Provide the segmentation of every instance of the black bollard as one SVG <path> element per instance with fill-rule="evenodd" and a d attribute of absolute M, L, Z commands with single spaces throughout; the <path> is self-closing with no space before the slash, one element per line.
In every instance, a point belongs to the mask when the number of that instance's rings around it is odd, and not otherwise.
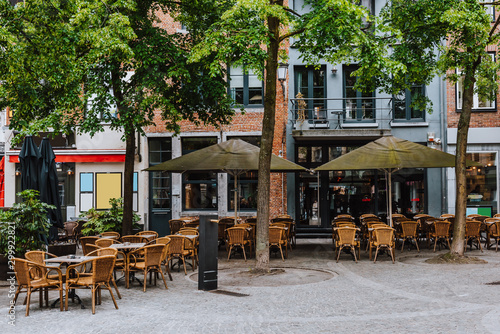
<path fill-rule="evenodd" d="M 199 252 L 198 257 L 199 257 L 198 280 L 198 289 L 206 291 L 217 289 L 218 269 L 218 231 L 217 216 L 200 216 L 199 235 Z"/>

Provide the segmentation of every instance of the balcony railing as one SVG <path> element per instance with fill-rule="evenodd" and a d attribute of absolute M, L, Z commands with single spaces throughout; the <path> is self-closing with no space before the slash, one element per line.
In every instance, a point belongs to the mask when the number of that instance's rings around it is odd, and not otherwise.
<path fill-rule="evenodd" d="M 300 98 L 290 99 L 292 104 L 291 109 L 292 120 L 295 129 L 307 130 L 308 129 L 339 129 L 355 127 L 365 127 L 381 129 L 389 129 L 393 111 L 393 101 L 392 97 L 357 97 L 355 98 Z"/>

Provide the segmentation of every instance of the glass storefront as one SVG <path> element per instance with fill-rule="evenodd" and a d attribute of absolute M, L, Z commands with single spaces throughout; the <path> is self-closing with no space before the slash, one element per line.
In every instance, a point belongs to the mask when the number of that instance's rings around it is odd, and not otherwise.
<path fill-rule="evenodd" d="M 483 166 L 479 167 L 471 167 L 467 169 L 467 192 L 468 196 L 467 203 L 468 208 L 470 208 L 469 213 L 473 212 L 475 208 L 485 210 L 481 212 L 488 214 L 495 214 L 497 211 L 497 176 L 496 153 L 467 153 L 467 159 L 478 162 Z"/>
<path fill-rule="evenodd" d="M 371 213 L 384 217 L 387 213 L 387 176 L 383 171 L 371 170 L 347 170 L 345 171 L 326 171 L 314 174 L 302 173 L 297 173 L 297 189 L 298 199 L 296 203 L 298 215 L 297 220 L 301 226 L 330 226 L 331 220 L 339 214 L 349 214 L 356 217 L 366 213 Z M 392 174 L 392 185 L 393 211 L 404 214 L 410 218 L 417 213 L 425 212 L 425 169 L 402 169 Z M 301 145 L 296 148 L 297 162 L 304 167 L 312 169 L 349 152 L 367 143 L 363 143 L 343 146 L 338 144 L 308 145 Z"/>

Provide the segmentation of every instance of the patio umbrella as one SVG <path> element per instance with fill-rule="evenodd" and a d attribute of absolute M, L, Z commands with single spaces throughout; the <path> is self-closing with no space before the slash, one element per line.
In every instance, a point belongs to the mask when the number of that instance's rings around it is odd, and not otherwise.
<path fill-rule="evenodd" d="M 39 190 L 39 183 L 40 165 L 41 155 L 39 150 L 31 136 L 26 136 L 24 141 L 20 152 L 19 157 L 21 168 L 21 189 L 23 190 L 30 189 Z"/>
<path fill-rule="evenodd" d="M 52 240 L 57 239 L 57 228 L 64 228 L 61 210 L 61 206 L 58 188 L 58 180 L 55 159 L 56 158 L 51 145 L 50 144 L 48 138 L 43 138 L 40 147 L 41 163 L 39 183 L 40 189 L 40 200 L 48 204 L 53 205 L 57 208 L 48 210 L 48 215 L 52 225 L 50 232 L 50 236 Z"/>
<path fill-rule="evenodd" d="M 426 146 L 392 136 L 386 136 L 380 138 L 331 161 L 316 168 L 315 171 L 344 170 L 356 170 L 375 169 L 384 171 L 388 174 L 389 194 L 388 208 L 389 220 L 392 227 L 392 173 L 403 168 L 430 168 L 451 167 L 455 167 L 455 156 L 438 150 L 432 149 Z M 474 161 L 466 161 L 469 166 L 479 165 Z"/>
<path fill-rule="evenodd" d="M 146 169 L 146 171 L 164 171 L 181 173 L 187 171 L 202 171 L 225 172 L 234 176 L 236 190 L 238 176 L 249 171 L 258 170 L 259 154 L 260 148 L 239 139 L 233 139 L 218 144 L 212 145 L 207 147 Z M 307 171 L 307 169 L 292 162 L 277 156 L 273 154 L 271 158 L 271 171 L 276 172 L 284 172 Z M 235 218 L 237 217 L 237 195 L 235 190 Z"/>

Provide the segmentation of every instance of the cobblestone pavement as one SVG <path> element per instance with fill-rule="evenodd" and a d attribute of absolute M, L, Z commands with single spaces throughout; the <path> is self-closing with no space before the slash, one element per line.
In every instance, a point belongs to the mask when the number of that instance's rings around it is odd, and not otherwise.
<path fill-rule="evenodd" d="M 348 254 L 342 254 L 340 262 L 335 263 L 331 240 L 298 240 L 298 247 L 291 252 L 285 263 L 273 254 L 270 265 L 275 268 L 285 268 L 285 273 L 263 279 L 268 283 L 270 279 L 275 279 L 276 284 L 260 284 L 257 279 L 243 286 L 232 284 L 225 273 L 250 269 L 254 260 L 245 261 L 239 258 L 227 262 L 225 252 L 221 251 L 219 257 L 219 289 L 247 295 L 239 296 L 199 291 L 191 271 L 186 277 L 183 272 L 173 272 L 173 281 L 168 281 L 168 290 L 161 284 L 148 287 L 144 294 L 137 283 L 128 291 L 121 282 L 119 286 L 123 298 L 117 301 L 120 309 L 115 309 L 108 293 L 104 291 L 102 305 L 98 305 L 95 316 L 91 314 L 89 290 L 78 290 L 87 308 L 83 309 L 70 302 L 69 312 L 61 312 L 57 309 L 40 309 L 38 305 L 38 293 L 34 294 L 28 318 L 24 316 L 25 308 L 20 301 L 16 309 L 15 327 L 8 325 L 8 288 L 0 287 L 1 333 L 232 333 L 444 333 L 500 333 L 500 285 L 487 284 L 500 281 L 500 254 L 491 249 L 482 253 L 476 250 L 466 253 L 487 260 L 488 264 L 448 265 L 427 264 L 423 261 L 436 255 L 427 250 L 418 253 L 414 250 L 397 253 L 397 261 L 394 265 L 386 254 L 375 263 L 369 261 L 367 253 L 361 252 L 361 260 L 356 264 Z M 50 295 L 55 298 L 57 292 Z"/>

